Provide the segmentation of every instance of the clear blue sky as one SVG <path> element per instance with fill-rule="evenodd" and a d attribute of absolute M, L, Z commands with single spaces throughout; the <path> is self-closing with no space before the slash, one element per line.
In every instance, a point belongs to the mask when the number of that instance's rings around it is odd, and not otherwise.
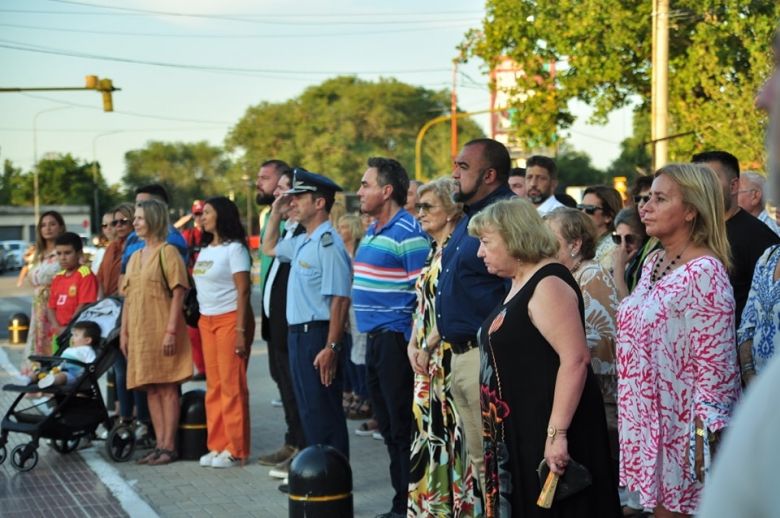
<path fill-rule="evenodd" d="M 406 82 L 436 89 L 451 87 L 451 62 L 466 30 L 480 25 L 485 5 L 479 0 L 314 1 L 222 0 L 216 1 L 182 0 L 7 0 L 0 3 L 0 87 L 41 86 L 82 86 L 85 74 L 111 78 L 122 91 L 114 93 L 114 113 L 103 113 L 99 92 L 0 93 L 0 159 L 9 159 L 27 171 L 33 165 L 33 122 L 37 115 L 37 158 L 48 152 L 69 152 L 79 159 L 92 160 L 93 151 L 110 183 L 119 182 L 124 170 L 124 153 L 151 140 L 195 142 L 203 139 L 218 145 L 248 107 L 263 101 L 276 102 L 297 96 L 303 89 L 338 74 L 353 74 L 368 80 L 390 75 Z M 584 125 L 587 106 L 578 106 L 576 112 L 583 116 L 571 131 L 569 140 L 575 148 L 587 151 L 597 166 L 605 167 L 618 155 L 618 142 L 631 134 L 631 116 L 627 110 L 616 113 L 605 128 Z M 474 61 L 462 67 L 458 80 L 459 104 L 465 110 L 485 110 L 490 103 L 484 64 Z M 486 116 L 476 120 L 486 126 Z"/>

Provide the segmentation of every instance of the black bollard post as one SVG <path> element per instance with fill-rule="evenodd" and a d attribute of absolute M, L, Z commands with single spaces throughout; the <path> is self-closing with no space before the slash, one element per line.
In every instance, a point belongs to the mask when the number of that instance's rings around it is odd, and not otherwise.
<path fill-rule="evenodd" d="M 25 344 L 28 336 L 30 320 L 28 316 L 22 313 L 16 313 L 9 319 L 8 328 L 10 344 L 15 345 Z"/>
<path fill-rule="evenodd" d="M 197 460 L 208 451 L 207 446 L 207 430 L 205 404 L 205 390 L 196 389 L 184 393 L 181 398 L 181 409 L 178 436 L 178 450 L 180 458 L 186 460 Z"/>
<path fill-rule="evenodd" d="M 288 479 L 289 487 L 289 518 L 353 518 L 352 474 L 348 459 L 332 446 L 316 445 L 306 448 L 296 456 L 290 466 Z"/>

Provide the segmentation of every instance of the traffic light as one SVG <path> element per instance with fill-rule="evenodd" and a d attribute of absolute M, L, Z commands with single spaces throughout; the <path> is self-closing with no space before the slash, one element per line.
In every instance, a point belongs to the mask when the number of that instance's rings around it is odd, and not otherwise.
<path fill-rule="evenodd" d="M 100 79 L 94 75 L 89 75 L 85 77 L 85 89 L 94 89 L 100 91 L 102 95 L 104 112 L 113 112 L 113 107 L 112 92 L 118 90 L 118 89 L 113 86 L 111 79 Z"/>

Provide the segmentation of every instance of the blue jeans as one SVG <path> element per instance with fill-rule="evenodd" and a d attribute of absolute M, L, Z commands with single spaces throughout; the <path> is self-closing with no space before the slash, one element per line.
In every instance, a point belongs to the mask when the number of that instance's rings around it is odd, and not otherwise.
<path fill-rule="evenodd" d="M 145 391 L 135 390 L 128 390 L 126 385 L 127 371 L 127 360 L 124 355 L 120 353 L 114 365 L 115 375 L 115 387 L 120 409 L 119 411 L 120 417 L 125 420 L 130 420 L 133 416 L 133 410 L 135 406 L 137 420 L 145 423 L 149 423 L 150 419 L 146 395 Z"/>

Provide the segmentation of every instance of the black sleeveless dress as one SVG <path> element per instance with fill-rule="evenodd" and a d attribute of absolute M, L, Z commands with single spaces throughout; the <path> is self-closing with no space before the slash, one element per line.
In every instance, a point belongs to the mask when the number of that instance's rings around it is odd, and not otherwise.
<path fill-rule="evenodd" d="M 604 409 L 598 385 L 590 366 L 581 398 L 567 433 L 569 456 L 589 469 L 594 484 L 579 493 L 554 504 L 548 511 L 536 505 L 541 486 L 536 470 L 544 455 L 548 423 L 552 408 L 559 358 L 555 351 L 532 323 L 528 314 L 528 304 L 538 283 L 547 276 L 559 277 L 572 287 L 578 295 L 580 315 L 583 319 L 583 301 L 578 285 L 566 267 L 556 263 L 541 267 L 511 300 L 498 306 L 486 319 L 479 333 L 481 360 L 481 404 L 483 420 L 483 441 L 485 461 L 485 517 L 567 517 L 608 518 L 622 516 L 610 455 Z"/>

